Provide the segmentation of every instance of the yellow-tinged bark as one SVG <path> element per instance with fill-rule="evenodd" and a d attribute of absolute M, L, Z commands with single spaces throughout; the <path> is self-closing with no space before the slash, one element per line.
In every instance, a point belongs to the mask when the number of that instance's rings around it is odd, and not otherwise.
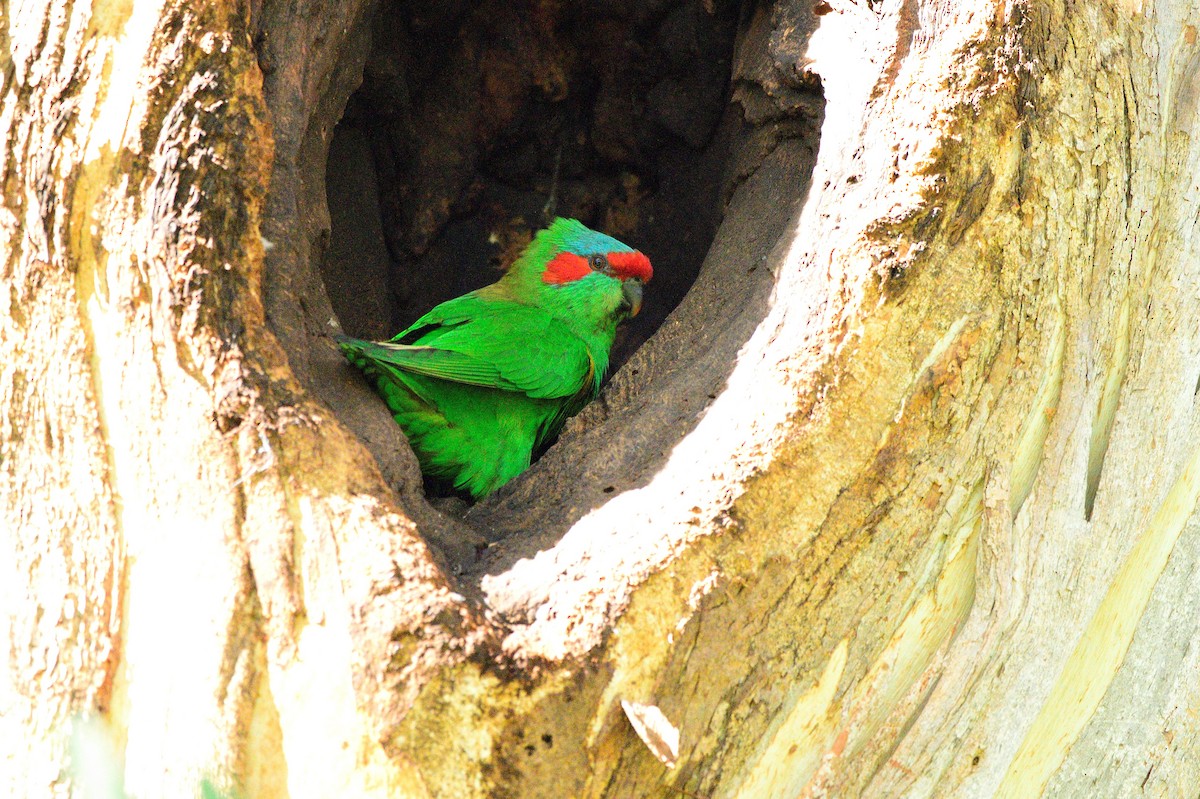
<path fill-rule="evenodd" d="M 999 787 L 998 797 L 1041 796 L 1053 773 L 1096 710 L 1119 669 L 1154 588 L 1188 520 L 1194 515 L 1200 495 L 1200 450 L 1197 450 L 1121 563 L 1096 610 L 1025 735 Z"/>

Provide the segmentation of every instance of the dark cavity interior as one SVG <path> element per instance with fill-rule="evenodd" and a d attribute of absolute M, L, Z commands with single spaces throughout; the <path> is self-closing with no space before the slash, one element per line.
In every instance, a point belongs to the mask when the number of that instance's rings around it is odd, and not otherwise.
<path fill-rule="evenodd" d="M 494 281 L 539 228 L 555 215 L 574 217 L 647 253 L 656 269 L 641 315 L 626 327 L 613 352 L 615 368 L 659 326 L 692 285 L 721 217 L 732 179 L 726 167 L 731 144 L 743 123 L 741 110 L 729 104 L 731 62 L 742 13 L 739 3 L 714 0 L 564 4 L 545 0 L 431 1 L 384 0 L 377 11 L 362 82 L 333 133 L 326 172 L 332 231 L 321 270 L 330 299 L 346 333 L 362 338 L 389 338 L 437 303 Z"/>

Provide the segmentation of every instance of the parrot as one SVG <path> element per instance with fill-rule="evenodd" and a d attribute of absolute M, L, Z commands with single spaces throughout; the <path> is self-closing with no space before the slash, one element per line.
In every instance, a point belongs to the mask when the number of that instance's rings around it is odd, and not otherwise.
<path fill-rule="evenodd" d="M 573 219 L 558 218 L 537 234 L 497 282 L 440 304 L 388 341 L 373 342 L 338 335 L 335 340 L 347 360 L 371 380 L 413 448 L 424 476 L 480 500 L 528 468 L 534 453 L 556 437 L 565 422 L 598 396 L 618 325 L 640 312 L 644 286 L 653 276 L 648 256 Z"/>

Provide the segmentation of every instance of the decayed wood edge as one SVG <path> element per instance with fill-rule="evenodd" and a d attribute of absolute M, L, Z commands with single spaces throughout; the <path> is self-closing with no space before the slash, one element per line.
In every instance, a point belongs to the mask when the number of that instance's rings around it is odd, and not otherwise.
<path fill-rule="evenodd" d="M 236 772 L 257 788 L 287 779 L 343 789 L 363 780 L 362 762 L 374 763 L 391 782 L 412 778 L 378 751 L 378 729 L 399 715 L 430 671 L 466 656 L 483 627 L 462 597 L 453 593 L 367 455 L 296 384 L 279 344 L 265 329 L 260 287 L 263 246 L 258 223 L 271 155 L 258 70 L 241 7 L 170 3 L 140 9 L 54 7 L 64 14 L 39 21 L 35 9 L 24 9 L 15 29 L 23 62 L 6 70 L 31 108 L 28 142 L 55 161 L 54 203 L 34 204 L 44 165 L 29 148 L 10 167 L 26 193 L 14 200 L 46 234 L 42 240 L 6 225 L 10 257 L 36 286 L 67 276 L 63 306 L 73 347 L 87 342 L 90 359 L 74 357 L 68 347 L 29 353 L 31 368 L 42 371 L 56 360 L 90 366 L 81 381 L 61 381 L 72 397 L 35 385 L 43 400 L 86 410 L 91 393 L 99 420 L 87 426 L 94 464 L 115 499 L 96 498 L 98 538 L 81 519 L 65 527 L 86 537 L 44 542 L 38 527 L 22 529 L 28 548 L 94 563 L 99 574 L 74 577 L 103 626 L 68 624 L 48 655 L 78 665 L 85 691 L 40 686 L 34 661 L 11 697 L 40 757 L 22 768 L 30 782 L 61 765 L 72 714 L 105 711 L 131 792 L 147 795 L 181 795 L 209 772 L 223 782 Z M 18 611 L 37 618 L 53 592 L 27 595 Z M 163 736 L 154 739 L 155 713 L 175 719 Z M 67 121 L 47 110 L 73 107 L 87 111 Z M 247 726 L 276 731 L 248 742 Z M 31 475 L 30 484 L 57 482 L 56 474 Z M 43 688 L 57 700 L 37 709 Z M 64 441 L 77 422 L 62 416 Z M 29 520 L 20 506 L 8 518 Z"/>
<path fill-rule="evenodd" d="M 264 197 L 251 194 L 252 211 L 240 236 L 249 273 L 234 292 L 249 307 L 215 309 L 210 329 L 190 331 L 190 340 L 216 342 L 219 348 L 205 372 L 212 380 L 215 422 L 236 447 L 242 508 L 240 537 L 246 548 L 248 585 L 244 597 L 266 640 L 259 662 L 267 670 L 246 677 L 238 725 L 263 718 L 284 730 L 273 753 L 254 740 L 246 741 L 243 756 L 253 761 L 262 787 L 286 775 L 291 789 L 321 793 L 421 782 L 401 756 L 387 760 L 377 744 L 381 736 L 404 715 L 419 691 L 440 671 L 468 656 L 489 628 L 478 609 L 456 593 L 365 449 L 293 377 L 295 350 L 286 353 L 266 326 L 260 297 L 262 244 L 275 244 L 284 260 L 272 277 L 288 274 L 294 283 L 311 276 L 288 261 L 304 238 L 289 238 L 263 225 L 276 239 L 261 239 L 256 218 Z M 322 48 L 318 45 L 331 28 L 345 34 L 344 19 L 354 20 L 364 4 L 351 3 L 318 16 L 291 14 L 299 30 L 274 27 L 271 34 L 295 33 L 290 45 L 311 61 L 312 72 L 298 74 L 304 99 L 328 102 L 319 84 L 334 70 L 336 35 Z M 275 146 L 318 146 L 329 131 L 297 131 L 275 124 L 275 131 L 288 131 L 288 139 Z M 268 138 L 260 86 L 248 83 L 245 98 L 258 114 L 251 135 Z M 251 37 L 234 11 L 225 18 L 234 48 L 245 47 Z M 279 169 L 293 152 L 276 153 L 270 193 L 296 176 Z M 318 186 L 291 186 L 295 194 L 320 190 Z M 262 152 L 257 164 L 264 169 L 271 155 Z M 209 288 L 208 296 L 224 296 L 220 288 Z M 301 197 L 295 219 L 308 207 Z M 235 660 L 245 656 L 233 649 L 227 656 Z M 237 643 L 246 630 L 231 630 Z M 258 72 L 247 64 L 250 82 Z"/>

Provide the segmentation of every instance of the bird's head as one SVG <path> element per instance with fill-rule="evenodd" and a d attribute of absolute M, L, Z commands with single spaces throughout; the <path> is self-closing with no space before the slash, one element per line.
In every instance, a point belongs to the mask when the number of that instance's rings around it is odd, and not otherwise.
<path fill-rule="evenodd" d="M 641 309 L 643 285 L 652 278 L 652 269 L 649 259 L 642 253 L 609 236 L 590 229 L 576 220 L 558 218 L 548 227 L 538 233 L 524 255 L 512 267 L 524 271 L 540 285 L 539 293 L 553 300 L 559 297 L 573 306 L 581 305 L 581 297 L 605 302 L 607 312 L 623 316 L 635 316 Z"/>

